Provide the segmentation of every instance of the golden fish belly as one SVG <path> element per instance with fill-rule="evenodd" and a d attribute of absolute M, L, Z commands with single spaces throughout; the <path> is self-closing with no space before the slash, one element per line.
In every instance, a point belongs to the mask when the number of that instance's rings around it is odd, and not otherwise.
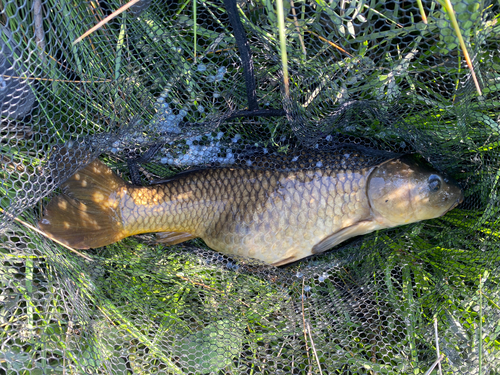
<path fill-rule="evenodd" d="M 125 228 L 131 234 L 150 232 L 168 231 L 189 233 L 204 240 L 209 247 L 226 254 L 254 258 L 270 264 L 283 264 L 312 255 L 313 247 L 331 235 L 370 217 L 370 208 L 366 194 L 366 180 L 371 170 L 351 171 L 347 170 L 334 172 L 327 169 L 300 171 L 273 172 L 267 171 L 223 168 L 195 172 L 162 185 L 129 188 L 121 203 L 121 213 Z"/>

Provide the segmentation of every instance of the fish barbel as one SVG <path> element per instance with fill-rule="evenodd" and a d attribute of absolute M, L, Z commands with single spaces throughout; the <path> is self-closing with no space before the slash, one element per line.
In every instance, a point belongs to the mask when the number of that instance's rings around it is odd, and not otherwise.
<path fill-rule="evenodd" d="M 204 169 L 183 173 L 162 183 L 149 186 L 135 186 L 126 183 L 101 162 L 95 160 L 69 178 L 62 186 L 63 194 L 53 198 L 47 206 L 39 227 L 54 238 L 74 248 L 85 249 L 104 246 L 136 234 L 159 232 L 163 243 L 174 244 L 199 236 L 213 249 L 225 254 L 254 258 L 273 265 L 283 265 L 317 253 L 321 253 L 352 237 L 375 231 L 442 216 L 463 201 L 462 191 L 455 183 L 409 156 L 383 157 L 350 148 L 342 148 L 329 152 L 305 152 L 283 156 L 253 158 L 253 166 L 242 165 L 231 167 Z"/>

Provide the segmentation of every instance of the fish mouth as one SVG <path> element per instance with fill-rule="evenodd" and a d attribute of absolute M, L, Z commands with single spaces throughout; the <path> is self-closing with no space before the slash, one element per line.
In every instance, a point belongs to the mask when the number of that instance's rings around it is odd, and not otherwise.
<path fill-rule="evenodd" d="M 448 212 L 452 210 L 456 207 L 463 202 L 464 197 L 463 196 L 463 192 L 458 199 L 440 216 L 442 216 L 446 215 Z"/>

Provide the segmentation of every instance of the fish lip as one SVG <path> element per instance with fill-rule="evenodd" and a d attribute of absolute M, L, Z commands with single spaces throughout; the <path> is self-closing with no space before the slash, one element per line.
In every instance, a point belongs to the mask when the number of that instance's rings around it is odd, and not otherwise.
<path fill-rule="evenodd" d="M 456 207 L 463 202 L 463 194 L 461 194 L 461 196 L 451 205 L 449 209 L 444 212 L 441 216 L 443 216 L 447 214 L 448 212 L 452 210 Z"/>

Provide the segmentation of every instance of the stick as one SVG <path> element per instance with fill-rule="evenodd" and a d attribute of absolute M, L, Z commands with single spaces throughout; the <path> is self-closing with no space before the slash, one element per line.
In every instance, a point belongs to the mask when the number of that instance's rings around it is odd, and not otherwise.
<path fill-rule="evenodd" d="M 78 43 L 82 40 L 87 36 L 89 35 L 100 28 L 114 18 L 141 0 L 132 0 L 126 4 L 115 11 L 86 32 L 78 38 L 72 43 L 74 45 Z"/>

